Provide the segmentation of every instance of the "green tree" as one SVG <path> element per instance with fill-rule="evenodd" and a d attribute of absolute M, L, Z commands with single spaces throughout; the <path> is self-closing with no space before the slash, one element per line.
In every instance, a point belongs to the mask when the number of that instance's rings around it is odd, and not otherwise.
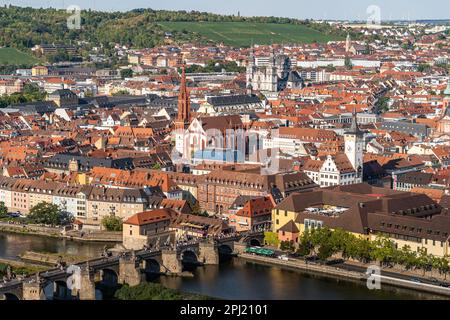
<path fill-rule="evenodd" d="M 431 70 L 431 66 L 428 64 L 419 64 L 419 66 L 417 68 L 418 72 L 427 72 Z"/>
<path fill-rule="evenodd" d="M 388 97 L 380 97 L 377 101 L 375 105 L 376 108 L 378 112 L 385 112 L 389 111 L 389 104 L 390 98 Z"/>
<path fill-rule="evenodd" d="M 8 212 L 8 208 L 6 207 L 4 202 L 0 202 L 0 218 L 4 218 L 7 217 Z"/>
<path fill-rule="evenodd" d="M 282 241 L 280 244 L 280 249 L 283 251 L 293 252 L 295 250 L 294 243 L 293 241 Z"/>
<path fill-rule="evenodd" d="M 349 70 L 353 69 L 353 65 L 351 60 L 350 57 L 345 57 L 345 59 L 344 64 L 346 69 Z"/>
<path fill-rule="evenodd" d="M 46 202 L 41 202 L 31 208 L 28 217 L 31 222 L 40 224 L 61 225 L 70 222 L 70 218 L 67 214 L 62 212 L 57 205 Z"/>
<path fill-rule="evenodd" d="M 120 300 L 182 300 L 183 297 L 177 292 L 174 290 L 166 288 L 159 284 L 153 283 L 146 283 L 133 287 L 125 285 L 115 292 L 115 297 Z"/>
<path fill-rule="evenodd" d="M 121 218 L 114 216 L 105 216 L 102 220 L 101 222 L 103 227 L 108 231 L 122 231 L 123 229 L 123 222 Z"/>
<path fill-rule="evenodd" d="M 9 105 L 13 104 L 29 102 L 41 101 L 45 100 L 46 94 L 45 92 L 41 91 L 39 87 L 35 84 L 24 84 L 24 88 L 22 93 L 14 93 L 10 95 L 0 97 L 0 108 L 8 107 Z"/>
<path fill-rule="evenodd" d="M 440 273 L 444 275 L 444 279 L 446 279 L 447 275 L 450 271 L 450 267 L 448 259 L 448 257 L 439 257 L 441 258 L 436 258 L 437 260 L 437 265 L 434 267 L 438 269 Z"/>
<path fill-rule="evenodd" d="M 153 170 L 160 170 L 161 168 L 161 164 L 159 163 L 155 163 L 152 167 Z"/>
<path fill-rule="evenodd" d="M 418 253 L 415 265 L 418 268 L 422 269 L 423 273 L 424 277 L 426 273 L 426 272 L 430 270 L 432 267 L 432 256 L 427 254 L 427 252 L 426 248 L 419 248 L 418 251 Z"/>
<path fill-rule="evenodd" d="M 371 261 L 371 253 L 373 249 L 373 244 L 368 239 L 364 239 L 356 238 L 355 236 L 355 241 L 356 245 L 355 250 L 356 248 L 355 254 L 355 258 L 364 263 L 367 263 Z"/>
<path fill-rule="evenodd" d="M 273 232 L 269 232 L 268 231 L 264 232 L 264 243 L 267 245 L 278 247 L 279 243 L 279 241 L 277 233 Z"/>
<path fill-rule="evenodd" d="M 195 201 L 189 200 L 188 203 L 190 207 L 192 215 L 202 215 L 203 212 L 198 201 Z"/>
<path fill-rule="evenodd" d="M 319 248 L 317 254 L 317 256 L 320 260 L 325 261 L 331 257 L 335 252 L 335 250 L 331 244 L 332 243 L 325 243 L 327 244 L 322 244 Z"/>
<path fill-rule="evenodd" d="M 131 78 L 133 75 L 133 71 L 130 69 L 122 69 L 120 72 L 121 78 L 123 79 L 127 78 Z"/>
<path fill-rule="evenodd" d="M 121 300 L 188 300 L 206 300 L 210 299 L 209 297 L 193 294 L 185 294 L 180 292 L 176 290 L 167 288 L 160 284 L 148 282 L 141 284 L 137 286 L 131 287 L 127 284 L 121 287 L 115 294 L 115 298 Z"/>
<path fill-rule="evenodd" d="M 308 237 L 303 236 L 307 233 L 303 233 L 302 237 L 300 239 L 297 251 L 296 252 L 299 256 L 304 257 L 306 257 L 310 255 L 311 254 L 312 246 L 308 238 Z"/>
<path fill-rule="evenodd" d="M 374 246 L 371 253 L 373 259 L 379 262 L 381 267 L 387 266 L 394 262 L 395 262 L 396 253 L 396 249 L 394 243 L 390 240 L 384 236 L 380 236 L 373 242 Z"/>
<path fill-rule="evenodd" d="M 125 90 L 120 90 L 116 92 L 111 95 L 116 96 L 128 95 L 130 94 L 129 91 Z"/>

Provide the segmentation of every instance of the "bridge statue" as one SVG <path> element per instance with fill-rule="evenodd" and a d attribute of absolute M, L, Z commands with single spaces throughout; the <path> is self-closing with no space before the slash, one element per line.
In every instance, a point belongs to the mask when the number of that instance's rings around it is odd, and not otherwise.
<path fill-rule="evenodd" d="M 155 246 L 156 250 L 159 250 L 160 248 L 160 237 L 158 236 Z"/>
<path fill-rule="evenodd" d="M 10 265 L 7 265 L 6 270 L 6 278 L 7 280 L 11 280 L 12 278 L 12 270 Z"/>

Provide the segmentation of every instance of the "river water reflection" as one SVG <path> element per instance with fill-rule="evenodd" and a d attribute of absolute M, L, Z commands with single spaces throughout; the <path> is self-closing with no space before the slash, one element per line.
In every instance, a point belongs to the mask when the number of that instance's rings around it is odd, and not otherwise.
<path fill-rule="evenodd" d="M 158 281 L 168 287 L 184 291 L 212 296 L 225 299 L 247 300 L 251 299 L 274 300 L 345 299 L 425 299 L 442 298 L 429 294 L 390 287 L 382 287 L 384 290 L 369 290 L 363 283 L 340 280 L 336 278 L 330 278 L 301 272 L 294 270 L 288 270 L 272 266 L 259 265 L 239 259 L 234 259 L 217 266 L 208 266 L 196 269 L 193 278 L 161 277 Z"/>

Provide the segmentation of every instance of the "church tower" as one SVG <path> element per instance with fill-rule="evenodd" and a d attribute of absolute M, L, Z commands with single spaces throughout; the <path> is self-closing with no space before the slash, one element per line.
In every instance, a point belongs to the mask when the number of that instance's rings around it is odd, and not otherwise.
<path fill-rule="evenodd" d="M 439 120 L 438 121 L 438 126 L 434 136 L 438 137 L 444 135 L 450 135 L 450 79 L 449 77 L 446 90 L 444 92 L 443 106 L 442 113 Z"/>
<path fill-rule="evenodd" d="M 278 90 L 278 77 L 276 63 L 275 51 L 272 47 L 271 52 L 269 58 L 269 65 L 265 70 L 265 90 L 271 92 L 277 92 Z"/>
<path fill-rule="evenodd" d="M 362 182 L 363 170 L 363 161 L 364 139 L 364 131 L 360 130 L 357 121 L 356 111 L 354 109 L 352 123 L 350 129 L 344 133 L 345 149 L 345 153 L 350 162 L 357 173 L 358 182 Z"/>
<path fill-rule="evenodd" d="M 250 85 L 253 89 L 254 88 L 254 84 L 253 81 L 254 81 L 256 62 L 254 48 L 252 47 L 248 64 L 246 70 L 246 77 L 247 89 Z"/>
<path fill-rule="evenodd" d="M 446 108 L 450 108 L 450 76 L 448 79 L 448 82 L 446 90 L 444 92 L 444 113 Z"/>
<path fill-rule="evenodd" d="M 178 114 L 177 118 L 175 122 L 175 129 L 187 129 L 190 124 L 191 118 L 190 102 L 190 98 L 189 94 L 187 90 L 186 79 L 185 68 L 183 65 L 182 70 L 182 74 L 181 79 L 180 90 L 178 98 Z"/>
<path fill-rule="evenodd" d="M 345 50 L 347 53 L 350 52 L 351 46 L 351 38 L 349 32 L 347 35 L 345 47 Z"/>

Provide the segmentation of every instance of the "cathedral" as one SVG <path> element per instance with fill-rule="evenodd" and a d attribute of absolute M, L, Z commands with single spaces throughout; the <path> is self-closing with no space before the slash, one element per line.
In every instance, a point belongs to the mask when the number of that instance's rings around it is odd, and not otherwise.
<path fill-rule="evenodd" d="M 304 87 L 304 81 L 298 72 L 292 70 L 291 62 L 288 56 L 282 54 L 276 55 L 273 50 L 272 50 L 268 59 L 264 59 L 264 62 L 259 61 L 257 62 L 254 51 L 252 51 L 247 68 L 246 75 L 247 89 L 263 92 L 277 92 L 287 88 L 295 89 Z"/>

